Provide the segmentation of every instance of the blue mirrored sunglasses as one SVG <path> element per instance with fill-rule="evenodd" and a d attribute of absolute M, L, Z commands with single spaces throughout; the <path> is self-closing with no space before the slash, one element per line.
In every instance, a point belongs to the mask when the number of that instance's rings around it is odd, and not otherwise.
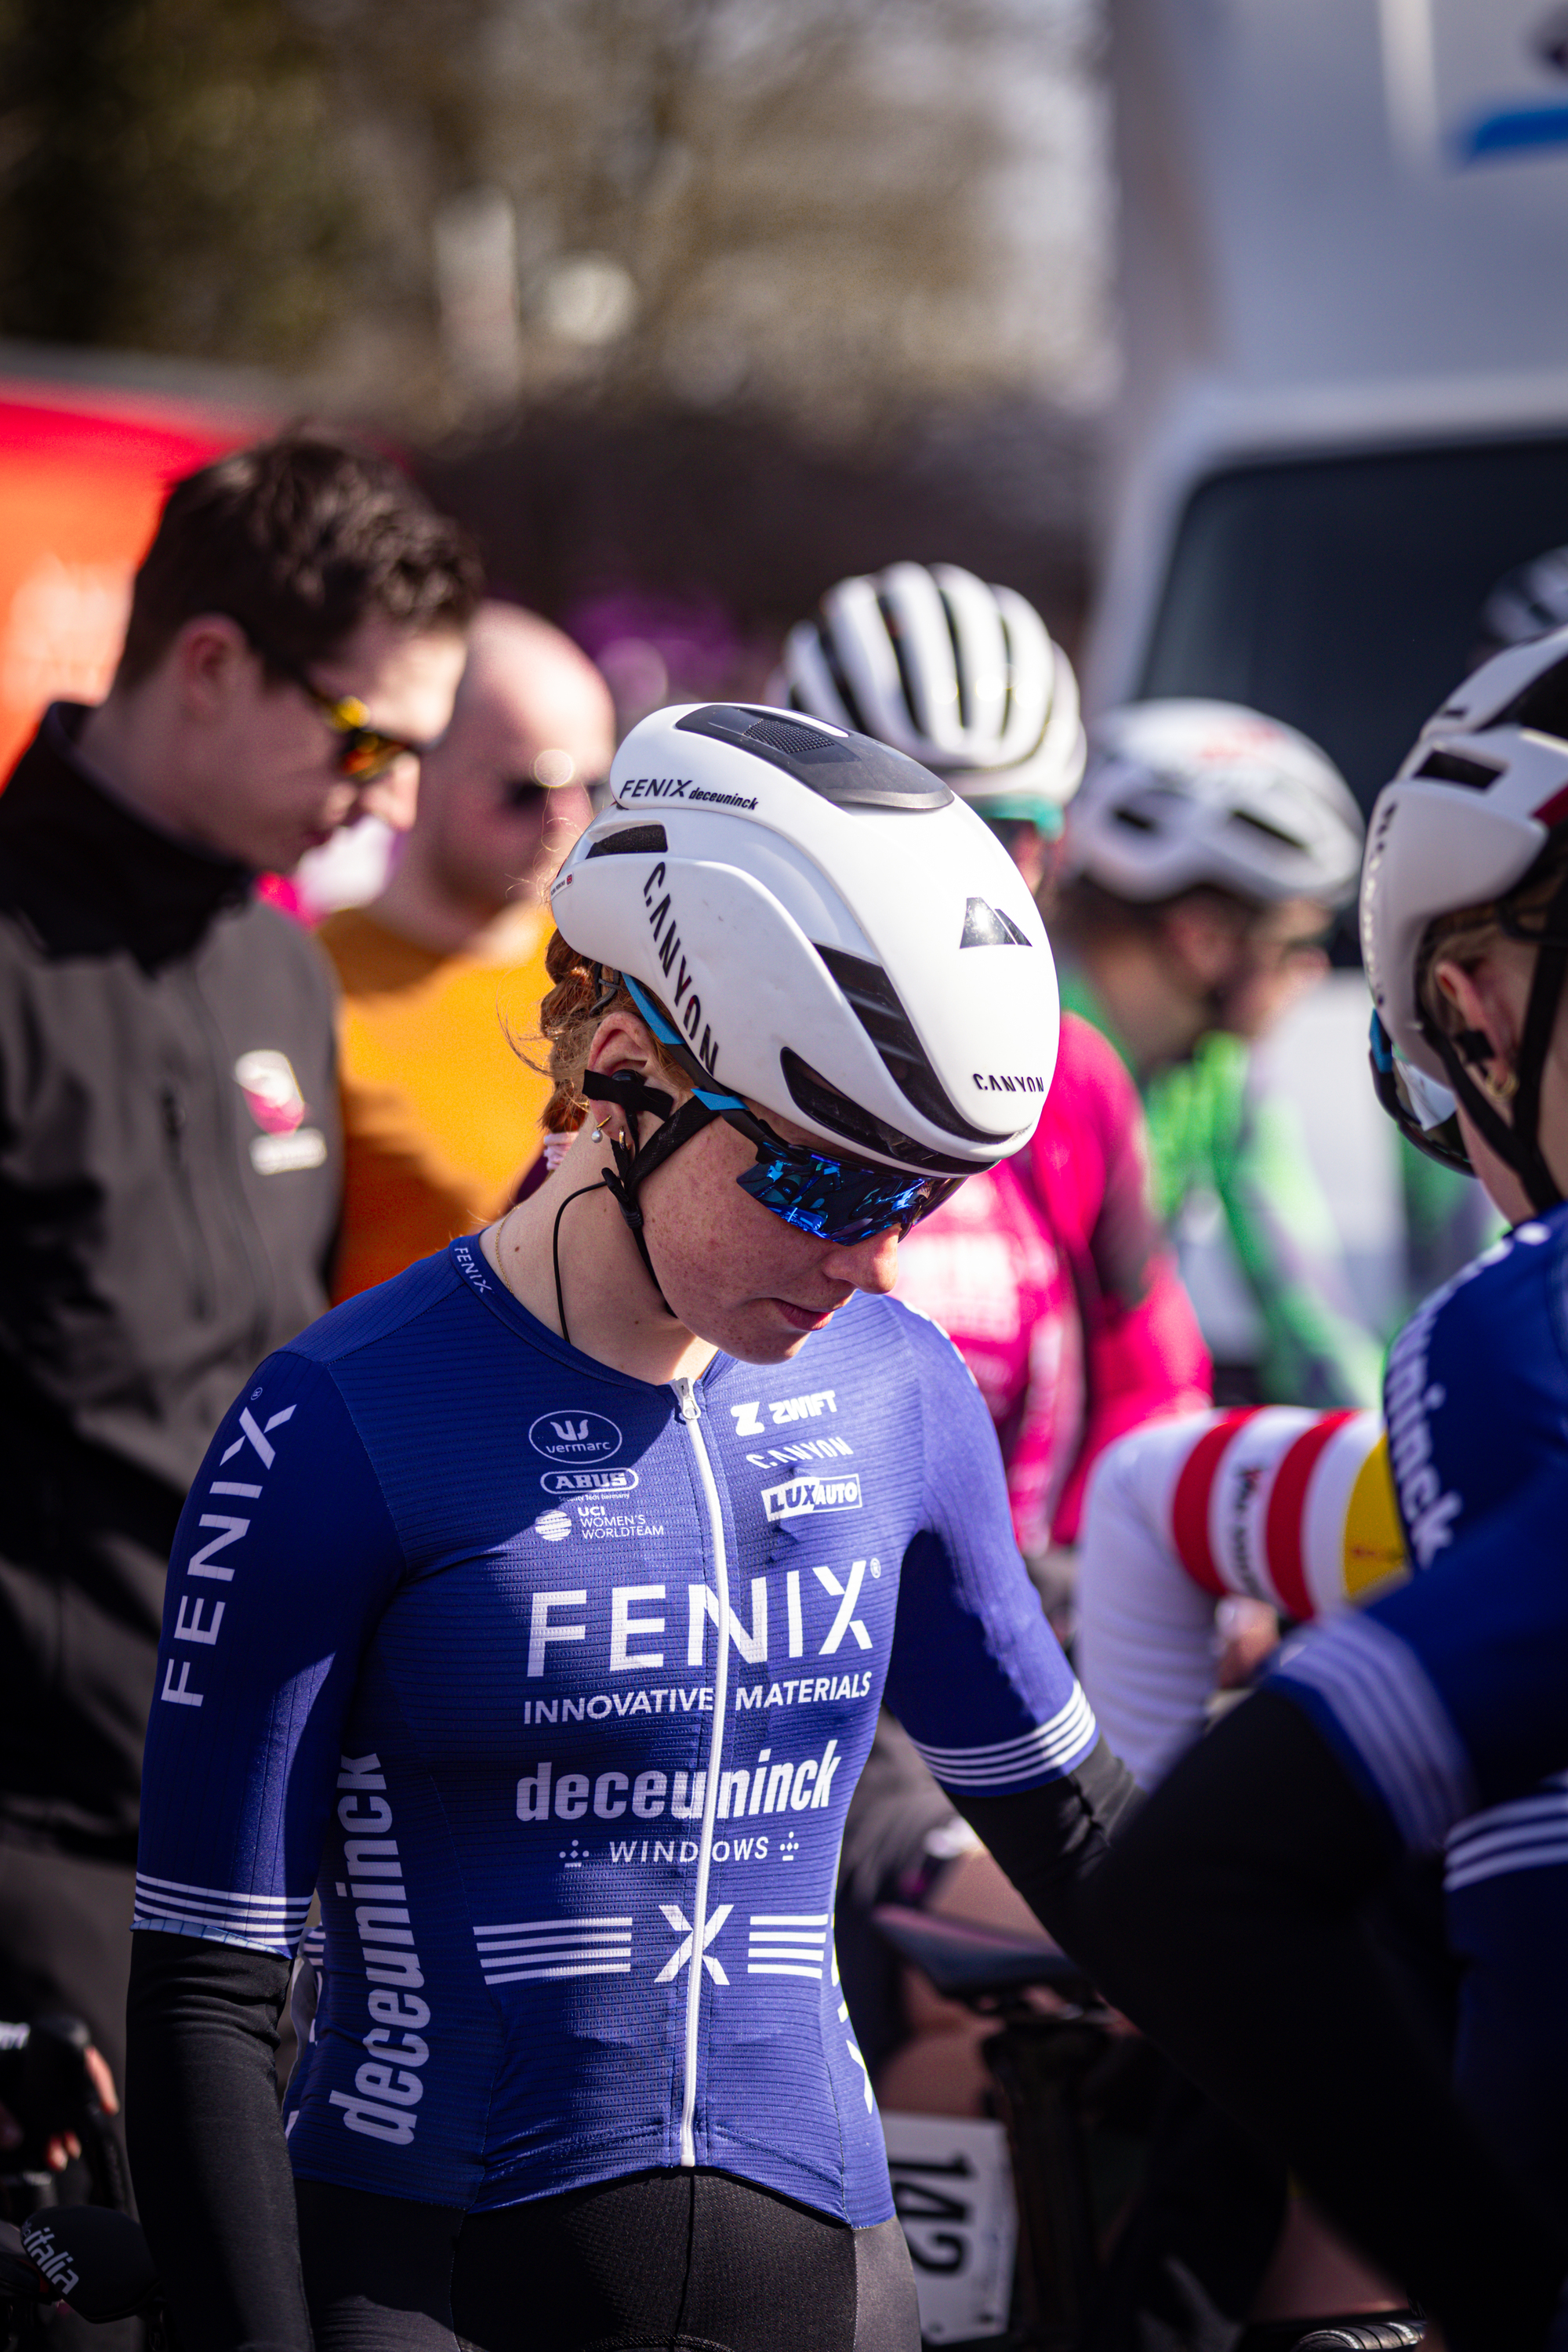
<path fill-rule="evenodd" d="M 1456 1099 L 1452 1092 L 1410 1064 L 1394 1045 L 1376 1012 L 1372 1016 L 1369 1060 L 1378 1102 L 1408 1141 L 1440 1164 L 1468 1175 L 1475 1174 L 1458 1120 Z"/>
<path fill-rule="evenodd" d="M 757 1162 L 736 1178 L 742 1189 L 788 1223 L 817 1237 L 847 1246 L 897 1227 L 902 1239 L 921 1219 L 955 1192 L 962 1178 L 916 1177 L 870 1162 L 821 1154 L 788 1143 L 743 1106 L 724 1108 L 720 1115 L 757 1147 Z"/>
<path fill-rule="evenodd" d="M 820 1153 L 787 1142 L 737 1096 L 697 1087 L 696 1098 L 756 1146 L 757 1162 L 736 1177 L 739 1187 L 795 1229 L 848 1246 L 897 1227 L 902 1239 L 919 1221 L 955 1192 L 963 1177 L 914 1176 L 878 1163 Z M 638 982 L 623 974 L 637 1008 L 656 1036 L 684 1056 L 683 1042 Z"/>

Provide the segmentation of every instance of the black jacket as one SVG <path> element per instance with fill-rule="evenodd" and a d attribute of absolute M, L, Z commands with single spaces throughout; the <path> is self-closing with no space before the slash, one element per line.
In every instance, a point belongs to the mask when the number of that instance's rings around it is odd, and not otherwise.
<path fill-rule="evenodd" d="M 142 1748 L 153 1685 L 166 1557 L 184 1495 L 221 1414 L 258 1361 L 321 1312 L 342 1183 L 331 976 L 312 941 L 253 895 L 248 872 L 158 832 L 92 782 L 71 751 L 82 713 L 57 705 L 0 795 L 0 1834 L 117 1858 L 133 1855 Z"/>

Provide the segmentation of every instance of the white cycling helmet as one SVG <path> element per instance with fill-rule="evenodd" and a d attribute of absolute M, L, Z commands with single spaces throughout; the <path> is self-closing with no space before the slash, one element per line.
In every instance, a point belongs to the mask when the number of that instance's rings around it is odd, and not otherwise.
<path fill-rule="evenodd" d="M 1494 584 L 1482 607 L 1480 616 L 1481 646 L 1487 655 L 1531 642 L 1568 625 L 1568 547 L 1556 547 L 1508 572 Z"/>
<path fill-rule="evenodd" d="M 988 820 L 1021 818 L 1054 834 L 1083 773 L 1086 751 L 1075 674 L 1032 605 L 1014 590 L 991 586 L 960 567 L 901 562 L 874 575 L 845 578 L 824 595 L 816 616 L 791 630 L 772 690 L 778 699 L 838 726 L 872 735 L 925 764 Z"/>
<path fill-rule="evenodd" d="M 1215 886 L 1260 903 L 1304 897 L 1333 907 L 1352 897 L 1360 866 L 1363 835 L 1360 812 L 1342 775 L 1326 756 L 1298 731 L 1241 705 L 1174 698 L 1127 706 L 1108 715 L 1093 730 L 1089 772 L 1069 822 L 1066 867 L 1122 899 L 1153 903 L 1202 885 Z"/>
<path fill-rule="evenodd" d="M 1439 1127 L 1444 1087 L 1455 1096 L 1500 1156 L 1520 1174 L 1539 1211 L 1562 1198 L 1535 1141 L 1540 1080 L 1567 964 L 1568 883 L 1524 938 L 1541 940 L 1518 1066 L 1512 1122 L 1502 1120 L 1469 1076 L 1468 1064 L 1490 1058 L 1491 1047 L 1481 1035 L 1452 1036 L 1425 1018 L 1417 993 L 1418 962 L 1428 927 L 1438 915 L 1505 900 L 1526 879 L 1555 830 L 1568 821 L 1568 627 L 1499 654 L 1465 681 L 1430 721 L 1372 812 L 1360 907 L 1362 950 L 1384 1045 L 1373 1028 L 1373 1069 L 1384 1104 L 1405 1125 L 1389 1095 L 1399 1064 L 1419 1075 L 1414 1093 L 1429 1132 Z"/>
<path fill-rule="evenodd" d="M 1055 1065 L 1058 1016 L 1056 976 L 1042 921 L 1012 859 L 982 823 L 930 772 L 868 737 L 779 709 L 714 704 L 668 708 L 642 720 L 623 741 L 611 769 L 611 802 L 576 843 L 551 891 L 554 922 L 577 953 L 624 977 L 650 1025 L 692 1077 L 699 1094 L 670 1120 L 659 1159 L 709 1118 L 752 1104 L 804 1126 L 828 1153 L 922 1178 L 959 1179 L 1018 1150 L 1035 1130 Z"/>

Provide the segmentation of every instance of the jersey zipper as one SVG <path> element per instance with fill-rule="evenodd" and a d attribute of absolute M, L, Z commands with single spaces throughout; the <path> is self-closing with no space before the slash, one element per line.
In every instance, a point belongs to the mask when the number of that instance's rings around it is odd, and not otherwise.
<path fill-rule="evenodd" d="M 712 1733 L 708 1763 L 692 1916 L 692 1946 L 685 2026 L 684 2083 L 680 2126 L 680 2165 L 695 2168 L 694 2121 L 697 2087 L 700 1997 L 707 1930 L 708 1899 L 726 1707 L 730 1641 L 730 1609 L 727 1557 L 721 1503 L 711 1463 L 701 1432 L 699 1404 L 691 1380 L 679 1376 L 671 1384 L 679 1400 L 679 1416 L 690 1441 L 708 1507 L 712 1542 L 719 1616 Z"/>

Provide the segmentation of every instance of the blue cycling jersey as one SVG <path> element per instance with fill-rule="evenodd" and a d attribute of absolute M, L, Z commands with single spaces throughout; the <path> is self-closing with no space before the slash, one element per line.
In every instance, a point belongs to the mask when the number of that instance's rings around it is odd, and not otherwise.
<path fill-rule="evenodd" d="M 1287 1645 L 1270 1681 L 1307 1709 L 1405 1843 L 1418 1850 L 1438 1846 L 1457 1822 L 1467 1825 L 1448 1850 L 1451 1888 L 1493 1872 L 1568 1858 L 1562 1790 L 1525 1795 L 1568 1760 L 1568 1207 L 1521 1225 L 1419 1308 L 1390 1349 L 1384 1398 L 1393 1475 L 1415 1577 L 1401 1590 Z M 1475 1817 L 1481 1806 L 1504 1808 L 1504 1814 Z"/>
<path fill-rule="evenodd" d="M 336 1311 L 263 1366 L 218 1433 L 187 1504 L 174 1554 L 147 1758 L 136 1925 L 290 1955 L 319 1890 L 326 1944 L 316 2031 L 290 2087 L 286 2125 L 298 2173 L 386 2194 L 481 2210 L 652 2167 L 713 2165 L 862 2226 L 892 2213 L 879 2126 L 837 1983 L 830 1936 L 841 1825 L 884 1692 L 942 1782 L 956 1794 L 1027 1790 L 1070 1772 L 1097 1741 L 1092 1716 L 1046 1624 L 1014 1545 L 1001 1462 L 985 1405 L 946 1337 L 897 1302 L 857 1297 L 787 1364 L 763 1368 L 719 1357 L 700 1381 L 658 1388 L 616 1373 L 555 1338 L 502 1288 L 470 1240 Z"/>

